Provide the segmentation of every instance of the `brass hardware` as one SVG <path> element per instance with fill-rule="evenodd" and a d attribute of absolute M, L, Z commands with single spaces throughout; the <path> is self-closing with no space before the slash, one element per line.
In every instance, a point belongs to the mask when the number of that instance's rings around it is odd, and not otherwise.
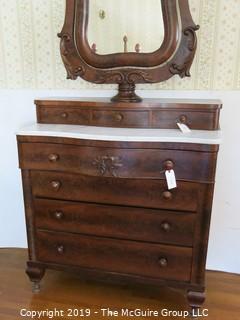
<path fill-rule="evenodd" d="M 159 261 L 159 265 L 164 268 L 165 267 L 169 266 L 168 265 L 168 262 L 166 258 L 160 258 Z"/>
<path fill-rule="evenodd" d="M 106 11 L 102 9 L 99 11 L 99 15 L 100 19 L 104 20 L 106 17 Z"/>
<path fill-rule="evenodd" d="M 59 158 L 59 155 L 57 154 L 50 154 L 48 157 L 49 161 L 52 162 L 57 162 Z"/>
<path fill-rule="evenodd" d="M 33 281 L 32 284 L 32 292 L 35 293 L 39 293 L 40 291 L 40 283 L 37 281 Z"/>
<path fill-rule="evenodd" d="M 172 193 L 169 191 L 164 191 L 166 192 L 162 192 L 164 193 L 162 194 L 164 199 L 168 200 L 172 199 Z"/>

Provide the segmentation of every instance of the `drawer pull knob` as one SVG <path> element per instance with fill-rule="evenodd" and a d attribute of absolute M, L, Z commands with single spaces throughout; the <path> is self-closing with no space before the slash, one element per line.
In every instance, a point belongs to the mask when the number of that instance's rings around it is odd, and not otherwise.
<path fill-rule="evenodd" d="M 185 115 L 180 115 L 179 120 L 179 122 L 183 124 L 187 124 L 188 120 L 187 116 Z"/>
<path fill-rule="evenodd" d="M 174 169 L 174 165 L 173 161 L 169 160 L 168 160 L 164 162 L 164 169 L 168 171 L 173 170 Z"/>
<path fill-rule="evenodd" d="M 57 251 L 59 254 L 63 254 L 64 252 L 64 246 L 63 245 L 59 245 L 58 247 L 57 245 Z"/>
<path fill-rule="evenodd" d="M 56 211 L 55 214 L 54 213 L 56 219 L 61 220 L 62 219 L 64 215 L 63 212 L 59 211 Z"/>
<path fill-rule="evenodd" d="M 67 112 L 63 112 L 62 114 L 61 112 L 61 117 L 64 119 L 68 118 L 68 113 Z"/>
<path fill-rule="evenodd" d="M 168 266 L 168 262 L 166 258 L 160 258 L 159 261 L 159 265 L 163 268 L 164 268 Z"/>
<path fill-rule="evenodd" d="M 172 194 L 170 191 L 164 191 L 166 192 L 162 192 L 164 193 L 162 194 L 164 199 L 169 200 L 171 200 L 173 195 Z"/>
<path fill-rule="evenodd" d="M 119 113 L 117 113 L 116 115 L 115 113 L 115 117 L 114 115 L 115 120 L 119 122 L 123 120 L 123 115 Z"/>
<path fill-rule="evenodd" d="M 167 222 L 163 222 L 161 225 L 161 229 L 166 232 L 169 232 L 171 229 L 171 225 Z"/>
<path fill-rule="evenodd" d="M 50 154 L 48 157 L 49 161 L 52 162 L 57 162 L 59 158 L 59 155 L 57 154 Z"/>
<path fill-rule="evenodd" d="M 52 188 L 57 191 L 60 189 L 61 185 L 62 184 L 58 181 L 52 181 L 51 184 Z"/>

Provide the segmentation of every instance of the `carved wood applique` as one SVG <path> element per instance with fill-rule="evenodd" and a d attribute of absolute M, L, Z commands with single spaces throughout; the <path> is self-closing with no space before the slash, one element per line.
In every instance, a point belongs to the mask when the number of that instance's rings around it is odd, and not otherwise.
<path fill-rule="evenodd" d="M 101 175 L 109 175 L 115 177 L 117 177 L 117 170 L 123 166 L 122 162 L 120 157 L 109 156 L 107 155 L 105 156 L 99 156 L 92 162 L 93 166 L 95 166 L 100 174 Z"/>

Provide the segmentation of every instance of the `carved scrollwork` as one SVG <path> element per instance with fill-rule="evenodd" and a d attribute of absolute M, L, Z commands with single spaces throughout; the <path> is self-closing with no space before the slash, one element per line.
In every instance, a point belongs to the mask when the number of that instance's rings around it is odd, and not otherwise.
<path fill-rule="evenodd" d="M 196 30 L 197 32 L 200 28 L 199 24 L 194 26 L 190 26 L 184 29 L 183 34 L 188 37 L 189 41 L 188 45 L 188 49 L 191 51 L 195 51 L 197 46 L 197 41 Z"/>
<path fill-rule="evenodd" d="M 190 26 L 184 29 L 183 32 L 184 36 L 187 38 L 186 41 L 187 44 L 186 49 L 189 51 L 188 54 L 189 59 L 182 64 L 179 64 L 175 62 L 170 65 L 169 70 L 173 75 L 177 74 L 182 78 L 186 77 L 190 77 L 190 70 L 194 57 L 197 45 L 197 40 L 196 31 L 199 30 L 200 26 L 198 25 L 193 25 L 195 26 Z"/>
<path fill-rule="evenodd" d="M 67 79 L 76 80 L 80 75 L 80 77 L 84 76 L 84 75 L 86 71 L 84 67 L 82 66 L 81 65 L 75 68 L 71 66 L 71 64 L 65 62 L 65 64 L 64 62 L 67 72 Z"/>
<path fill-rule="evenodd" d="M 76 80 L 78 76 L 83 77 L 86 71 L 86 70 L 84 66 L 80 64 L 78 66 L 74 66 L 74 65 L 71 61 L 72 52 L 73 50 L 71 49 L 72 43 L 72 37 L 67 33 L 59 33 L 58 35 L 61 39 L 60 49 L 63 62 L 67 71 L 67 78 L 69 79 Z"/>
<path fill-rule="evenodd" d="M 152 77 L 150 76 L 148 72 L 140 71 L 133 71 L 135 72 L 130 72 L 126 75 L 127 83 L 131 84 L 135 84 L 139 78 L 143 80 L 145 81 L 143 82 L 149 83 L 153 83 L 154 81 Z"/>
<path fill-rule="evenodd" d="M 107 83 L 110 81 L 120 84 L 126 83 L 127 84 L 134 84 L 140 79 L 144 80 L 144 82 L 152 83 L 154 82 L 153 78 L 149 75 L 149 73 L 142 71 L 138 70 L 140 71 L 135 70 L 137 71 L 125 71 L 119 72 L 121 71 L 116 72 L 110 71 L 105 71 L 99 76 L 95 82 L 95 83 L 102 84 Z"/>
<path fill-rule="evenodd" d="M 110 81 L 114 82 L 118 84 L 120 84 L 124 82 L 124 76 L 123 72 L 103 71 L 105 72 L 100 73 L 97 77 L 95 81 L 95 83 L 100 84 L 108 83 Z"/>
<path fill-rule="evenodd" d="M 116 171 L 123 166 L 122 162 L 120 157 L 116 157 L 107 155 L 105 156 L 98 156 L 92 163 L 98 170 L 99 172 L 102 176 L 108 174 L 114 177 L 117 177 L 117 173 Z"/>
<path fill-rule="evenodd" d="M 190 77 L 191 76 L 190 73 L 190 67 L 192 66 L 188 64 L 190 63 L 186 63 L 182 65 L 178 65 L 175 63 L 173 63 L 170 67 L 170 69 L 169 69 L 172 74 L 177 74 L 182 78 L 186 77 Z"/>

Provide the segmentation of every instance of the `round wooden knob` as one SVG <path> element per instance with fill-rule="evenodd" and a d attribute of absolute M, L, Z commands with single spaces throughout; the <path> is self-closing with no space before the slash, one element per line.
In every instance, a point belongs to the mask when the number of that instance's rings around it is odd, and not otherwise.
<path fill-rule="evenodd" d="M 64 252 L 64 246 L 63 245 L 59 245 L 57 248 L 57 251 L 59 254 L 63 254 Z"/>
<path fill-rule="evenodd" d="M 166 160 L 164 163 L 164 169 L 168 171 L 173 170 L 174 166 L 174 165 L 173 161 L 169 160 Z"/>
<path fill-rule="evenodd" d="M 52 180 L 51 185 L 54 190 L 59 190 L 60 186 L 61 186 L 61 182 L 57 181 L 53 181 Z"/>
<path fill-rule="evenodd" d="M 119 113 L 117 113 L 116 115 L 115 113 L 115 117 L 114 115 L 115 120 L 119 122 L 123 120 L 123 115 Z"/>
<path fill-rule="evenodd" d="M 160 258 L 159 261 L 159 265 L 164 268 L 168 266 L 168 262 L 166 258 Z"/>
<path fill-rule="evenodd" d="M 166 232 L 169 232 L 171 228 L 171 225 L 167 222 L 163 222 L 161 225 L 161 229 Z"/>
<path fill-rule="evenodd" d="M 52 162 L 57 162 L 59 158 L 59 155 L 57 154 L 50 154 L 48 157 L 49 161 Z"/>
<path fill-rule="evenodd" d="M 55 218 L 59 220 L 61 220 L 62 219 L 64 215 L 63 212 L 59 211 L 56 211 L 54 214 Z"/>
<path fill-rule="evenodd" d="M 164 191 L 162 195 L 164 199 L 168 200 L 172 199 L 172 193 L 169 191 L 165 191 L 165 193 Z"/>
<path fill-rule="evenodd" d="M 61 115 L 62 118 L 64 119 L 68 118 L 68 113 L 67 112 L 63 112 Z"/>
<path fill-rule="evenodd" d="M 185 124 L 187 124 L 188 120 L 187 116 L 185 115 L 181 115 L 179 118 L 179 122 Z"/>

